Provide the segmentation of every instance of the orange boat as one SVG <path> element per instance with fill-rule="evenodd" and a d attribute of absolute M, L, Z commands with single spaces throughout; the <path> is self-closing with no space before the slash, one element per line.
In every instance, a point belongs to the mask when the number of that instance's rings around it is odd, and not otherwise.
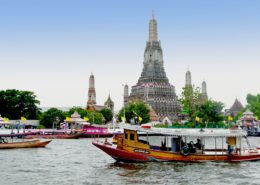
<path fill-rule="evenodd" d="M 51 142 L 51 140 L 45 141 L 36 140 L 32 140 L 30 141 L 15 142 L 5 143 L 0 143 L 0 149 L 6 149 L 23 148 L 31 148 L 44 147 Z"/>
<path fill-rule="evenodd" d="M 124 127 L 124 134 L 117 136 L 117 144 L 110 143 L 106 141 L 93 140 L 93 144 L 118 161 L 131 162 L 165 161 L 201 162 L 202 161 L 225 161 L 229 162 L 242 161 L 247 161 L 260 160 L 260 148 L 253 148 L 249 146 L 246 147 L 242 145 L 245 144 L 244 139 L 247 135 L 246 131 L 239 129 L 234 130 L 228 129 L 180 129 L 158 128 L 143 128 L 139 126 L 125 125 Z M 142 135 L 146 133 L 146 137 Z M 151 136 L 155 134 L 158 136 Z"/>

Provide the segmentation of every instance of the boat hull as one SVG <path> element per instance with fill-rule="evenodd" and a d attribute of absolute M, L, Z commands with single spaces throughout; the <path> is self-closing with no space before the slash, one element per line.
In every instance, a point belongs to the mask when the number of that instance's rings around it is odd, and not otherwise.
<path fill-rule="evenodd" d="M 256 153 L 247 153 L 242 155 L 216 154 L 210 153 L 212 154 L 194 154 L 184 155 L 180 153 L 175 153 L 167 151 L 152 150 L 152 149 L 146 150 L 148 149 L 135 148 L 127 150 L 118 148 L 114 145 L 97 141 L 94 141 L 91 143 L 109 155 L 113 158 L 118 161 L 131 162 L 150 162 L 154 161 L 158 162 L 163 161 L 170 161 L 192 162 L 215 161 L 223 161 L 232 162 L 247 161 L 251 161 L 260 160 L 260 150 Z"/>
<path fill-rule="evenodd" d="M 76 134 L 45 134 L 29 135 L 25 136 L 26 139 L 33 139 L 37 138 L 50 139 L 76 139 L 83 136 L 83 133 L 78 133 Z"/>
<path fill-rule="evenodd" d="M 34 140 L 32 141 L 17 142 L 9 143 L 0 143 L 0 149 L 6 149 L 23 148 L 33 148 L 44 147 L 52 141 L 50 140 L 46 141 Z"/>

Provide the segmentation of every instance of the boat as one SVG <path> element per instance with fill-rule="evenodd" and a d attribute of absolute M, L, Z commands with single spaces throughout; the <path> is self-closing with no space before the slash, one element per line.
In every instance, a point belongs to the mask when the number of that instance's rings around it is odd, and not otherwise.
<path fill-rule="evenodd" d="M 88 137 L 86 138 L 91 137 L 111 137 L 113 136 L 113 132 L 110 132 L 108 128 L 102 126 L 92 125 L 85 125 L 82 130 L 83 130 L 83 137 Z"/>
<path fill-rule="evenodd" d="M 44 132 L 46 133 L 42 133 L 29 135 L 24 136 L 25 139 L 33 139 L 37 138 L 50 139 L 77 139 L 82 136 L 83 136 L 83 133 L 82 132 L 74 133 L 66 133 L 56 132 L 58 133 L 54 132 Z"/>
<path fill-rule="evenodd" d="M 172 161 L 191 162 L 214 161 L 224 161 L 228 162 L 247 161 L 251 161 L 260 160 L 260 148 L 248 146 L 245 146 L 245 143 L 248 143 L 247 136 L 247 132 L 241 129 L 177 129 L 145 127 L 143 128 L 139 126 L 127 124 L 123 126 L 124 134 L 117 136 L 117 142 L 111 143 L 106 140 L 94 139 L 91 143 L 109 155 L 117 161 L 130 162 Z M 148 136 L 139 136 L 137 132 L 146 133 Z M 161 136 L 151 136 L 148 134 L 157 134 Z"/>
<path fill-rule="evenodd" d="M 13 142 L 1 142 L 0 145 L 0 149 L 7 149 L 24 148 L 33 148 L 44 147 L 52 141 L 50 140 L 45 141 L 35 140 L 32 140 L 30 141 Z"/>

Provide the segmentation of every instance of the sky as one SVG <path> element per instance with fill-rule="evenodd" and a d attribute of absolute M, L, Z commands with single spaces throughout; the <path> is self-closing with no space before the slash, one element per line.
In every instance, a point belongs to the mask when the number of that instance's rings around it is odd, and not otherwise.
<path fill-rule="evenodd" d="M 185 83 L 185 74 L 188 68 L 191 72 L 193 85 L 201 87 L 203 79 L 207 84 L 208 96 L 214 100 L 223 102 L 228 109 L 237 97 L 245 106 L 247 93 L 256 94 L 260 92 L 260 0 L 220 0 L 216 1 L 200 0 L 166 0 L 162 1 L 154 0 L 49 0 L 39 1 L 29 0 L 0 0 L 0 90 L 13 89 L 34 91 L 41 103 L 40 107 L 86 106 L 89 81 L 89 76 L 93 73 L 95 77 L 97 104 L 103 105 L 109 94 L 115 103 L 115 109 L 119 110 L 123 104 L 123 88 L 122 84 L 135 85 L 142 71 L 144 50 L 148 36 L 148 25 L 153 10 L 158 24 L 158 36 L 163 50 L 165 71 L 170 83 L 175 86 L 176 92 L 179 98 Z"/>

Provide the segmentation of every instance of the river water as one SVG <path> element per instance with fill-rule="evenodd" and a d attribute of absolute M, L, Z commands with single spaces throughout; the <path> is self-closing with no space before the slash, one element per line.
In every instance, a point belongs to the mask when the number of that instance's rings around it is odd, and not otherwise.
<path fill-rule="evenodd" d="M 229 163 L 221 162 L 185 163 L 173 163 L 168 162 L 158 163 L 154 162 L 148 163 L 133 163 L 127 164 L 123 163 L 119 163 L 100 150 L 94 147 L 91 143 L 92 139 L 77 139 L 73 140 L 53 140 L 46 148 L 30 149 L 22 149 L 0 150 L 0 185 L 7 185 L 17 184 L 22 185 L 62 185 L 114 184 L 147 184 L 197 184 L 195 185 L 204 184 L 216 185 L 223 184 L 239 184 L 243 185 L 250 184 L 260 184 L 260 161 L 254 162 Z M 260 138 L 249 138 L 254 145 L 260 145 Z"/>

